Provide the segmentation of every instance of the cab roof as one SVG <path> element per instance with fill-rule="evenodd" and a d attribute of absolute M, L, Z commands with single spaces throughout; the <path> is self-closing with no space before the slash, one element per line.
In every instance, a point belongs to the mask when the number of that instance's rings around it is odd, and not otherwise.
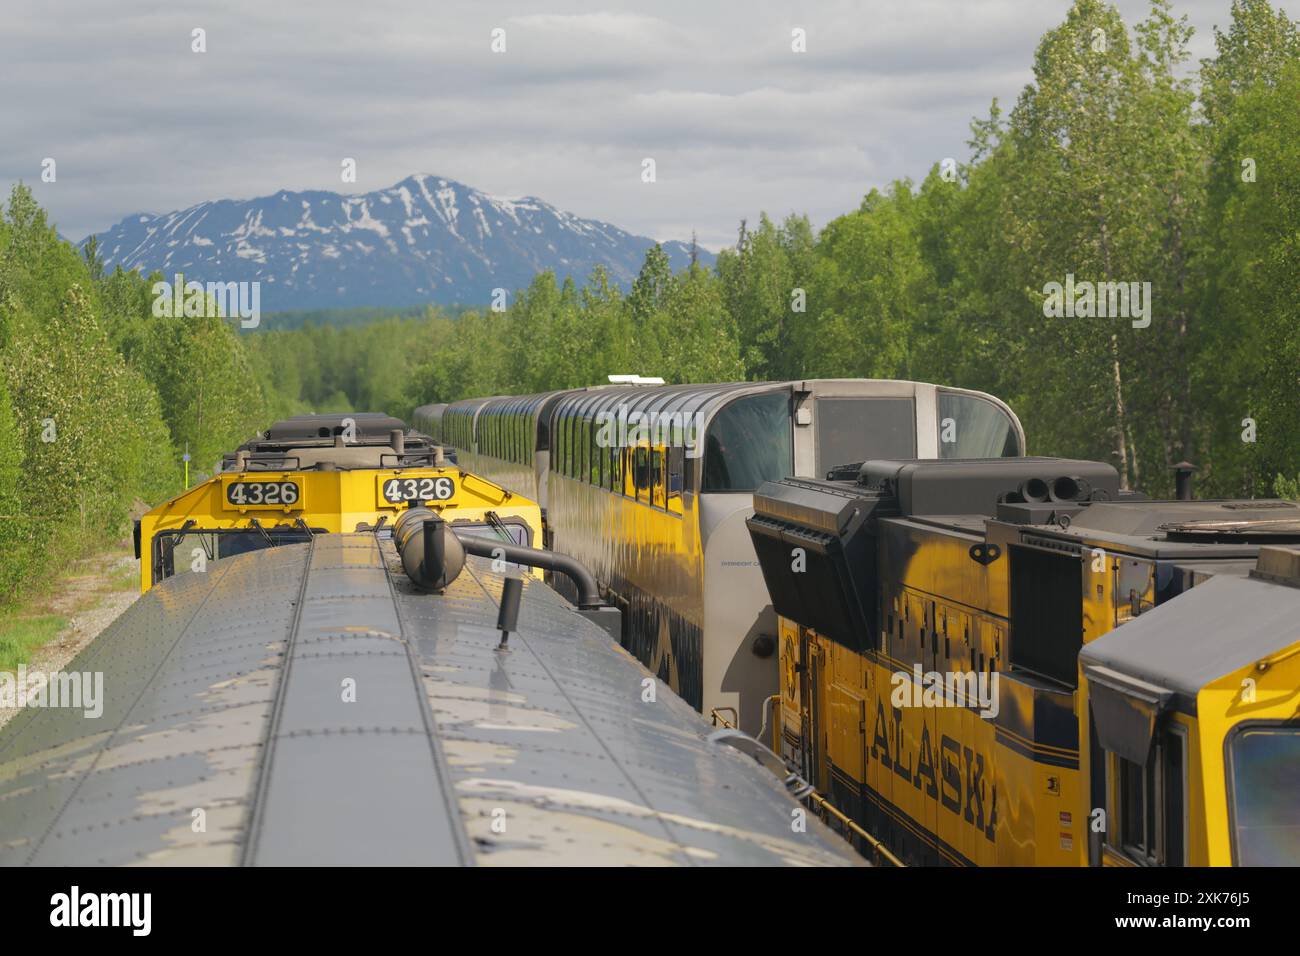
<path fill-rule="evenodd" d="M 1099 666 L 1173 693 L 1179 710 L 1194 714 L 1197 694 L 1207 685 L 1274 654 L 1296 640 L 1294 623 L 1300 610 L 1300 588 L 1259 578 L 1220 574 L 1085 645 L 1079 655 L 1084 668 Z"/>

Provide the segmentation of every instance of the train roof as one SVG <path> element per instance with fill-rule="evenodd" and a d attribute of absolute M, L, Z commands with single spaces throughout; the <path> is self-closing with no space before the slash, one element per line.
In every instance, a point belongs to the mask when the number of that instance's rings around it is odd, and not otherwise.
<path fill-rule="evenodd" d="M 919 402 L 931 400 L 936 392 L 969 395 L 986 401 L 1000 409 L 1013 424 L 1019 446 L 1023 451 L 1025 434 L 1018 418 L 1006 403 L 987 393 L 917 381 L 886 379 L 804 379 L 795 380 L 687 384 L 603 384 L 557 391 L 467 399 L 448 404 L 444 413 L 476 420 L 485 415 L 523 415 L 538 418 L 538 448 L 549 448 L 549 418 L 553 416 L 572 416 L 588 420 L 625 408 L 627 413 L 655 413 L 661 415 L 710 415 L 735 398 L 783 389 L 818 394 L 825 392 L 829 397 L 911 398 Z"/>
<path fill-rule="evenodd" d="M 1149 500 L 1137 495 L 1127 500 L 1097 501 L 1075 508 L 1063 508 L 1053 521 L 1023 523 L 1018 517 L 1007 518 L 1013 524 L 1022 525 L 1026 531 L 1089 548 L 1100 547 L 1115 553 L 1178 562 L 1179 567 L 1194 570 L 1198 561 L 1252 560 L 1262 546 L 1300 543 L 1300 504 L 1283 500 Z"/>
<path fill-rule="evenodd" d="M 436 420 L 440 419 L 445 409 L 449 407 L 449 403 L 432 403 L 420 406 L 414 409 L 412 415 L 412 419 L 417 425 L 423 420 Z"/>
<path fill-rule="evenodd" d="M 1279 547 L 1261 548 L 1258 566 L 1244 577 L 1231 568 L 1084 645 L 1078 659 L 1090 686 L 1090 708 L 1102 747 L 1140 765 L 1147 762 L 1155 729 L 1163 713 L 1170 709 L 1197 716 L 1200 692 L 1226 677 L 1235 681 L 1245 674 L 1262 675 L 1275 663 L 1294 654 L 1296 610 L 1300 603 L 1300 549 Z M 1241 687 L 1228 685 L 1234 695 Z"/>
<path fill-rule="evenodd" d="M 300 415 L 275 422 L 266 430 L 223 456 L 222 470 L 227 471 L 265 470 L 360 469 L 394 468 L 436 464 L 454 457 L 450 449 L 443 449 L 427 435 L 409 427 L 403 420 L 382 413 L 368 412 Z"/>
<path fill-rule="evenodd" d="M 1271 656 L 1287 645 L 1287 633 L 1293 633 L 1300 593 L 1294 585 L 1277 583 L 1256 577 L 1220 574 L 1085 645 L 1079 655 L 1085 668 L 1098 666 L 1134 678 L 1177 696 L 1179 708 L 1195 715 L 1197 694 L 1207 685 Z"/>
<path fill-rule="evenodd" d="M 1252 559 L 1261 545 L 1300 543 L 1300 503 L 1284 500 L 1152 500 L 1139 493 L 1120 490 L 1116 469 L 1102 462 L 1031 456 L 1010 458 L 930 460 L 910 459 L 871 460 L 834 470 L 830 479 L 790 478 L 764 484 L 754 496 L 759 513 L 835 532 L 865 508 L 885 521 L 909 521 L 983 536 L 989 523 L 1009 524 L 1040 539 L 1053 538 L 1072 549 L 1099 547 L 1120 553 L 1189 563 L 1214 559 Z M 1044 488 L 1066 477 L 1085 495 L 1078 498 L 1024 502 L 1012 500 L 1027 480 L 1039 480 Z"/>
<path fill-rule="evenodd" d="M 343 413 L 299 415 L 275 422 L 260 436 L 263 441 L 281 443 L 323 438 L 331 438 L 343 432 L 346 422 L 351 421 L 356 435 L 359 439 L 380 440 L 386 441 L 393 430 L 407 431 L 407 424 L 402 420 L 383 413 L 369 412 L 349 412 Z"/>
<path fill-rule="evenodd" d="M 709 724 L 661 684 L 655 703 L 642 701 L 648 671 L 540 581 L 525 579 L 519 626 L 503 654 L 495 625 L 504 577 L 476 558 L 443 594 L 420 593 L 405 577 L 391 541 L 372 534 L 333 534 L 214 562 L 205 573 L 178 575 L 145 594 L 65 670 L 103 673 L 103 713 L 97 720 L 73 708 L 28 708 L 0 732 L 0 864 L 328 864 L 842 864 L 858 862 L 850 848 L 813 819 L 802 834 L 790 826 L 795 803 L 778 780 L 746 756 L 710 740 Z"/>
<path fill-rule="evenodd" d="M 791 380 L 682 384 L 605 384 L 521 395 L 504 395 L 460 400 L 449 404 L 447 409 L 470 411 L 487 410 L 534 411 L 554 397 L 568 408 L 582 407 L 585 412 L 594 407 L 625 402 L 637 409 L 653 408 L 674 411 L 688 405 L 696 410 L 716 399 L 725 399 L 740 394 L 783 388 L 806 390 L 827 386 L 852 386 L 870 389 L 883 395 L 908 395 L 920 388 L 940 388 L 945 391 L 974 395 L 990 400 L 1010 413 L 1010 409 L 995 397 L 982 392 L 909 380 L 881 379 L 807 379 Z"/>

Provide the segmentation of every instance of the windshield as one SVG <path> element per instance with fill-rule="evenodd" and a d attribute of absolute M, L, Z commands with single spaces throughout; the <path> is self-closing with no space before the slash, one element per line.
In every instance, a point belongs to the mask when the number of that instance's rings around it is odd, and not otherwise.
<path fill-rule="evenodd" d="M 1232 826 L 1237 864 L 1245 866 L 1300 866 L 1300 802 L 1295 797 L 1300 791 L 1300 727 L 1261 725 L 1240 730 L 1231 738 L 1229 766 Z"/>
<path fill-rule="evenodd" d="M 288 544 L 307 543 L 314 533 L 325 533 L 325 529 L 308 529 L 304 527 L 273 527 L 262 529 L 223 529 L 219 530 L 191 529 L 184 532 L 162 532 L 154 536 L 153 555 L 156 581 L 181 572 L 206 570 L 206 563 L 265 548 Z"/>
<path fill-rule="evenodd" d="M 1021 454 L 1018 432 L 1012 419 L 1002 408 L 986 399 L 977 396 L 940 390 L 938 397 L 939 423 L 939 457 L 943 459 L 960 459 L 1014 457 Z"/>

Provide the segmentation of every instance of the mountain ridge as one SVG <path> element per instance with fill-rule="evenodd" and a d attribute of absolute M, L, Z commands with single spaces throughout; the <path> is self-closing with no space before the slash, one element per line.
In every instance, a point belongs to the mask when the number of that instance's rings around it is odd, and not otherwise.
<path fill-rule="evenodd" d="M 253 199 L 217 199 L 161 214 L 133 213 L 96 236 L 103 266 L 162 273 L 169 282 L 175 272 L 199 282 L 260 281 L 261 307 L 265 312 L 360 307 L 404 307 L 425 304 L 483 305 L 500 289 L 512 295 L 548 268 L 581 284 L 596 266 L 605 265 L 613 282 L 629 288 L 654 240 L 635 235 L 603 221 L 578 217 L 533 196 L 494 196 L 445 177 L 416 173 L 386 188 L 357 194 L 285 189 Z M 690 262 L 690 245 L 675 240 L 661 244 L 675 270 Z M 696 249 L 700 263 L 710 267 L 717 258 L 705 249 Z M 90 235 L 76 244 L 84 249 Z"/>

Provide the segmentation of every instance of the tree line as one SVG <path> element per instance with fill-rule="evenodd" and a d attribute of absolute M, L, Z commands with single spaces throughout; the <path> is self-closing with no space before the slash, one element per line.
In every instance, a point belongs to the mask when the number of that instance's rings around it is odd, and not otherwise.
<path fill-rule="evenodd" d="M 319 410 L 400 407 L 405 400 L 403 388 L 417 349 L 435 346 L 451 320 L 431 310 L 417 318 L 392 317 L 361 327 L 303 327 L 264 336 L 244 335 L 209 302 L 202 315 L 157 315 L 153 284 L 164 277 L 117 269 L 106 274 L 93 241 L 80 253 L 57 234 L 27 188 L 19 184 L 0 211 L 0 608 L 13 603 L 27 587 L 74 557 L 121 537 L 130 518 L 184 489 L 184 455 L 189 454 L 191 482 L 212 472 L 220 457 L 278 418 Z"/>
<path fill-rule="evenodd" d="M 981 389 L 1007 400 L 1024 420 L 1033 452 L 1110 460 L 1129 486 L 1168 494 L 1174 464 L 1191 459 L 1205 494 L 1269 494 L 1278 474 L 1295 475 L 1300 459 L 1300 339 L 1296 336 L 1300 235 L 1300 44 L 1295 23 L 1264 0 L 1236 0 L 1226 29 L 1215 33 L 1217 55 L 1194 69 L 1188 62 L 1189 26 L 1162 0 L 1130 31 L 1113 6 L 1096 0 L 1076 0 L 1061 24 L 1043 37 L 1034 56 L 1032 80 L 1008 112 L 995 101 L 987 116 L 972 123 L 967 160 L 938 161 L 919 185 L 905 179 L 869 193 L 858 208 L 815 231 L 803 215 L 741 224 L 735 247 L 721 252 L 715 272 L 695 267 L 673 276 L 662 253 L 652 249 L 630 293 L 624 296 L 599 269 L 582 287 L 543 273 L 502 312 L 467 314 L 411 379 L 416 402 L 592 384 L 614 370 L 661 375 L 671 381 L 853 376 L 917 379 Z M 1098 298 L 1066 312 L 1051 300 L 1058 286 L 1095 286 Z M 1146 317 L 1106 315 L 1107 299 L 1132 288 Z"/>

